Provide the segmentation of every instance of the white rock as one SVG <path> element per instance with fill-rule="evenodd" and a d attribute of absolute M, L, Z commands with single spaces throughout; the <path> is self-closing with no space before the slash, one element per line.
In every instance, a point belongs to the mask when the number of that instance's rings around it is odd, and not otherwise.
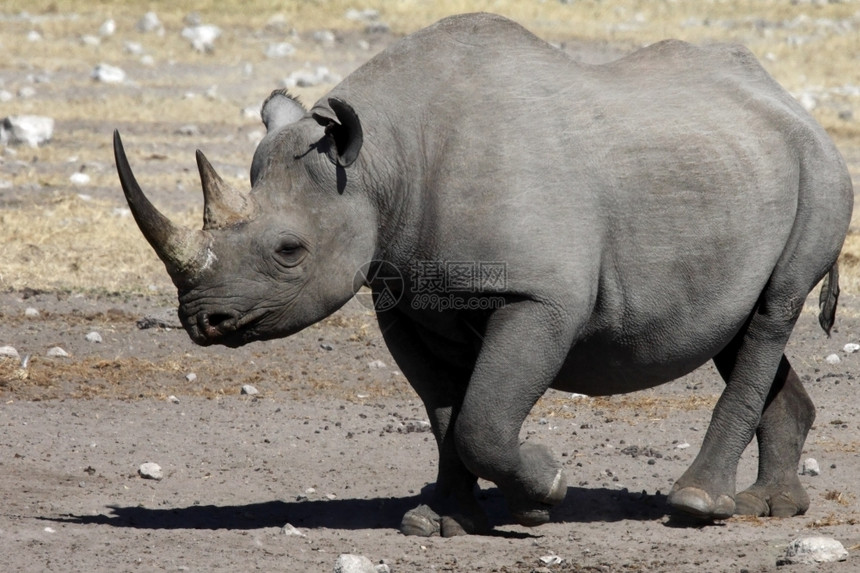
<path fill-rule="evenodd" d="M 19 353 L 14 347 L 10 346 L 0 346 L 0 358 L 9 358 L 20 359 Z"/>
<path fill-rule="evenodd" d="M 121 83 L 126 80 L 126 73 L 120 68 L 109 64 L 101 63 L 95 67 L 91 75 L 91 77 L 97 81 L 110 84 Z"/>
<path fill-rule="evenodd" d="M 782 559 L 776 563 L 781 564 L 811 564 L 842 561 L 847 560 L 848 552 L 840 542 L 832 538 L 820 536 L 812 536 L 814 537 L 797 538 L 789 544 Z"/>
<path fill-rule="evenodd" d="M 345 14 L 345 18 L 349 20 L 356 21 L 372 22 L 378 20 L 380 15 L 379 11 L 374 9 L 366 9 L 362 10 L 350 9 Z"/>
<path fill-rule="evenodd" d="M 176 404 L 177 404 L 181 401 L 174 395 L 171 395 L 166 399 L 170 402 Z"/>
<path fill-rule="evenodd" d="M 160 20 L 155 12 L 148 12 L 137 22 L 137 29 L 141 32 L 147 33 L 150 32 L 156 32 L 162 34 L 164 33 L 164 28 Z"/>
<path fill-rule="evenodd" d="M 138 472 L 141 477 L 145 479 L 161 480 L 163 476 L 162 468 L 158 464 L 151 462 L 147 462 L 140 465 Z"/>
<path fill-rule="evenodd" d="M 87 35 L 83 35 L 80 37 L 82 45 L 94 47 L 101 45 L 101 38 L 98 36 L 88 34 Z"/>
<path fill-rule="evenodd" d="M 296 49 L 292 44 L 285 42 L 280 42 L 282 43 L 269 44 L 265 52 L 266 57 L 272 59 L 287 57 L 295 53 Z"/>
<path fill-rule="evenodd" d="M 197 379 L 197 374 L 193 372 L 189 372 L 185 377 L 186 381 L 191 382 L 195 382 Z"/>
<path fill-rule="evenodd" d="M 860 351 L 860 344 L 854 343 L 848 343 L 843 346 L 843 351 L 850 354 L 853 353 Z"/>
<path fill-rule="evenodd" d="M 560 564 L 565 560 L 560 557 L 556 555 L 548 555 L 539 558 L 542 563 L 546 565 L 556 565 Z"/>
<path fill-rule="evenodd" d="M 37 42 L 43 40 L 42 36 L 39 32 L 35 30 L 30 30 L 32 31 L 28 32 L 26 37 L 28 41 L 33 42 Z"/>
<path fill-rule="evenodd" d="M 678 444 L 674 447 L 677 449 L 686 449 L 690 447 L 690 444 L 686 442 L 683 442 Z"/>
<path fill-rule="evenodd" d="M 834 364 L 839 364 L 841 361 L 840 357 L 836 354 L 831 354 L 825 357 L 825 361 L 829 364 L 836 365 Z"/>
<path fill-rule="evenodd" d="M 259 392 L 255 387 L 249 384 L 247 384 L 242 386 L 241 390 L 241 394 L 248 395 L 257 395 Z"/>
<path fill-rule="evenodd" d="M 807 458 L 802 465 L 801 475 L 817 476 L 820 475 L 820 467 L 818 462 L 813 458 Z"/>
<path fill-rule="evenodd" d="M 14 99 L 14 95 L 10 92 L 6 90 L 0 90 L 0 103 L 5 103 L 10 101 Z"/>
<path fill-rule="evenodd" d="M 29 308 L 26 308 L 24 313 L 26 317 L 34 318 L 39 316 L 40 315 L 39 311 L 35 308 L 31 307 L 27 307 Z"/>
<path fill-rule="evenodd" d="M 85 337 L 88 342 L 95 343 L 102 343 L 103 341 L 102 336 L 98 333 L 99 332 L 93 331 L 89 333 Z"/>
<path fill-rule="evenodd" d="M 76 185 L 85 185 L 89 184 L 91 179 L 89 175 L 85 173 L 81 172 L 76 172 L 68 178 L 70 182 Z"/>
<path fill-rule="evenodd" d="M 141 43 L 131 41 L 127 41 L 123 44 L 125 52 L 134 56 L 142 56 L 144 52 L 144 49 Z"/>
<path fill-rule="evenodd" d="M 109 19 L 102 23 L 99 29 L 99 35 L 103 37 L 111 36 L 115 33 L 116 29 L 116 24 L 113 19 Z"/>
<path fill-rule="evenodd" d="M 197 25 L 184 28 L 181 33 L 182 37 L 190 41 L 193 48 L 200 52 L 211 52 L 214 48 L 214 42 L 221 36 L 221 30 L 217 26 L 211 25 Z"/>
<path fill-rule="evenodd" d="M 321 30 L 313 33 L 312 38 L 317 42 L 324 45 L 333 45 L 336 39 L 335 35 L 332 31 L 328 30 Z"/>
<path fill-rule="evenodd" d="M 375 569 L 376 573 L 391 573 L 391 569 L 388 565 L 384 563 L 380 563 L 380 564 L 375 565 Z"/>
<path fill-rule="evenodd" d="M 49 141 L 52 137 L 54 126 L 54 118 L 32 115 L 7 116 L 0 126 L 0 144 L 26 144 L 34 148 Z"/>
<path fill-rule="evenodd" d="M 371 369 L 383 369 L 387 367 L 385 363 L 382 361 L 377 359 L 372 361 L 368 363 L 368 367 Z"/>
<path fill-rule="evenodd" d="M 62 348 L 58 346 L 56 346 L 49 349 L 46 354 L 49 357 L 69 357 L 68 353 Z"/>
<path fill-rule="evenodd" d="M 333 570 L 336 573 L 377 573 L 375 566 L 367 557 L 353 554 L 342 554 L 338 557 Z"/>
<path fill-rule="evenodd" d="M 307 535 L 292 525 L 288 523 L 283 526 L 282 531 L 286 536 L 308 537 Z"/>
<path fill-rule="evenodd" d="M 36 94 L 36 89 L 31 86 L 22 86 L 18 91 L 18 96 L 21 98 L 33 98 Z"/>

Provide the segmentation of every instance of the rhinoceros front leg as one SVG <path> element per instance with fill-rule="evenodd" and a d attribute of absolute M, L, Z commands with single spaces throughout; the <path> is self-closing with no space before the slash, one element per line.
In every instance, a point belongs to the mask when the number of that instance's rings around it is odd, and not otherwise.
<path fill-rule="evenodd" d="M 736 513 L 746 515 L 788 517 L 805 513 L 809 506 L 809 498 L 798 478 L 797 468 L 807 434 L 815 418 L 815 407 L 787 359 L 783 356 L 756 433 L 759 452 L 759 464 L 757 480 L 753 485 L 735 496 Z M 724 378 L 728 379 L 733 365 L 731 361 L 715 358 L 715 362 Z"/>
<path fill-rule="evenodd" d="M 737 466 L 741 455 L 758 428 L 770 431 L 796 433 L 797 429 L 788 429 L 777 415 L 763 418 L 762 414 L 784 358 L 783 352 L 808 290 L 787 288 L 774 278 L 744 329 L 737 334 L 735 339 L 716 359 L 726 375 L 726 387 L 716 406 L 700 452 L 690 467 L 675 484 L 668 498 L 668 503 L 676 510 L 705 519 L 726 519 L 736 512 L 735 490 Z M 775 447 L 777 455 L 791 455 L 791 459 L 778 461 L 771 459 L 765 463 L 769 474 L 778 473 L 789 463 L 795 468 L 799 454 L 782 438 L 770 439 L 770 445 Z M 775 408 L 779 408 L 784 398 L 780 398 Z"/>
<path fill-rule="evenodd" d="M 522 424 L 537 400 L 544 394 L 557 374 L 569 350 L 573 336 L 570 317 L 555 307 L 532 301 L 517 301 L 495 311 L 487 322 L 482 346 L 462 406 L 455 423 L 455 440 L 460 457 L 471 472 L 496 484 L 504 493 L 513 517 L 522 525 L 533 526 L 549 521 L 549 509 L 563 500 L 567 490 L 561 466 L 545 447 L 530 443 L 520 444 L 519 435 Z"/>
<path fill-rule="evenodd" d="M 439 450 L 439 462 L 435 493 L 430 506 L 423 505 L 410 511 L 404 516 L 400 529 L 406 535 L 430 536 L 440 534 L 445 537 L 473 533 L 484 533 L 490 529 L 487 517 L 475 497 L 477 477 L 466 469 L 456 451 L 453 436 L 453 423 L 460 408 L 469 378 L 469 370 L 449 364 L 430 348 L 433 335 L 396 310 L 388 310 L 377 315 L 380 328 L 389 350 L 407 379 L 422 399 L 428 415 Z"/>

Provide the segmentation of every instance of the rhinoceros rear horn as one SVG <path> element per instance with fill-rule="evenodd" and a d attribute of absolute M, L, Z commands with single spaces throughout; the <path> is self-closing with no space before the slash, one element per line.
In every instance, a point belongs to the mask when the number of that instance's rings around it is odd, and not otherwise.
<path fill-rule="evenodd" d="M 330 154 L 331 159 L 339 166 L 348 167 L 355 161 L 363 144 L 363 131 L 359 118 L 352 106 L 339 98 L 329 98 L 328 102 L 332 112 L 324 108 L 316 108 L 312 116 L 319 124 L 325 127 L 326 135 L 330 138 L 334 153 Z"/>
<path fill-rule="evenodd" d="M 214 169 L 203 153 L 199 149 L 196 153 L 196 157 L 204 195 L 204 224 L 203 229 L 207 230 L 225 227 L 245 219 L 250 215 L 250 207 L 246 197 L 223 180 Z"/>
<path fill-rule="evenodd" d="M 174 283 L 179 286 L 193 279 L 201 267 L 207 240 L 203 232 L 184 228 L 176 225 L 156 209 L 143 193 L 129 165 L 119 133 L 114 131 L 114 154 L 119 178 L 129 207 L 142 233 L 164 263 Z"/>

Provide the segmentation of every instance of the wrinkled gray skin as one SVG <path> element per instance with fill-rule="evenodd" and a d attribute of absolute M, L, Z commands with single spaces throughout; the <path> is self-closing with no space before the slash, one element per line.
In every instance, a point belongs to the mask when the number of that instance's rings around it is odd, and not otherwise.
<path fill-rule="evenodd" d="M 262 110 L 268 130 L 253 159 L 250 195 L 228 188 L 199 154 L 206 205 L 203 231 L 176 228 L 152 207 L 137 187 L 116 135 L 117 162 L 125 193 L 141 228 L 178 285 L 181 321 L 196 343 L 234 345 L 292 334 L 338 310 L 362 285 L 361 267 L 370 261 L 387 261 L 403 273 L 403 284 L 368 277 L 373 292 L 400 296 L 395 308 L 377 312 L 380 326 L 393 357 L 425 403 L 440 450 L 436 499 L 404 517 L 403 532 L 427 535 L 487 531 L 489 524 L 473 494 L 477 476 L 496 482 L 516 519 L 527 525 L 542 524 L 567 492 L 560 465 L 546 448 L 519 441 L 520 424 L 548 387 L 596 396 L 628 392 L 666 383 L 712 360 L 726 383 L 698 455 L 668 496 L 672 508 L 711 520 L 737 513 L 786 516 L 804 513 L 810 503 L 795 470 L 815 409 L 783 352 L 809 291 L 824 277 L 821 324 L 830 330 L 838 291 L 835 263 L 849 225 L 853 191 L 845 164 L 822 128 L 766 73 L 746 49 L 735 46 L 696 47 L 677 41 L 660 42 L 607 65 L 581 65 L 505 18 L 482 14 L 451 17 L 401 40 L 357 70 L 308 112 L 283 92 L 274 92 Z M 413 307 L 427 291 L 414 271 L 419 261 L 443 270 L 446 262 L 505 263 L 506 277 L 451 294 L 477 309 L 495 297 L 492 310 L 446 310 Z M 758 479 L 748 490 L 735 493 L 738 459 L 755 434 L 760 452 Z"/>

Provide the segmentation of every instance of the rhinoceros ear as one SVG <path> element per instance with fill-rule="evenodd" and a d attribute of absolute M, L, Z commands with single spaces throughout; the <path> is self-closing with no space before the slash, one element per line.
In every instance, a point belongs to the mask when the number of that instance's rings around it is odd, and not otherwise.
<path fill-rule="evenodd" d="M 358 117 L 352 106 L 343 100 L 336 98 L 329 98 L 328 101 L 331 111 L 324 108 L 316 108 L 312 114 L 314 119 L 321 125 L 325 127 L 325 131 L 332 144 L 334 154 L 330 153 L 331 159 L 338 165 L 342 167 L 348 167 L 356 160 L 363 143 L 363 131 Z"/>
<path fill-rule="evenodd" d="M 290 94 L 286 89 L 274 90 L 264 102 L 261 109 L 261 118 L 267 130 L 267 133 L 272 133 L 286 126 L 296 122 L 306 115 L 307 111 L 298 99 Z"/>

